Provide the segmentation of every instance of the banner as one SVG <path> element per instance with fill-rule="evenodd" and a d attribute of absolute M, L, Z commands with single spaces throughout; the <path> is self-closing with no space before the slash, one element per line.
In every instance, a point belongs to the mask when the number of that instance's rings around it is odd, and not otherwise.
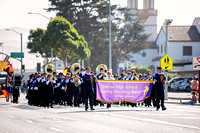
<path fill-rule="evenodd" d="M 96 90 L 97 100 L 102 101 L 106 103 L 113 103 L 121 101 L 125 101 L 133 103 L 142 102 L 147 98 L 150 96 L 151 91 L 153 83 L 153 81 L 131 81 L 113 80 L 97 80 L 96 85 Z"/>

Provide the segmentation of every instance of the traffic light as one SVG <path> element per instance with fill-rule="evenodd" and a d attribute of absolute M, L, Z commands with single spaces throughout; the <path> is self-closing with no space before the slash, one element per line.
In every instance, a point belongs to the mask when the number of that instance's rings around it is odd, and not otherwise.
<path fill-rule="evenodd" d="M 21 72 L 24 73 L 25 73 L 25 65 L 22 65 L 21 68 Z"/>

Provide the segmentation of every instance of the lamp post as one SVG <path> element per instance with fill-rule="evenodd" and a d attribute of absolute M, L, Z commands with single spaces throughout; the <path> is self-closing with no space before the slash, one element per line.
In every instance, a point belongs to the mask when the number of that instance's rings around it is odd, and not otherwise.
<path fill-rule="evenodd" d="M 22 33 L 20 33 L 12 29 L 4 29 L 8 31 L 12 31 L 20 35 L 21 39 L 21 55 L 23 51 L 22 48 L 23 48 L 22 45 L 22 35 L 23 37 Z M 22 56 L 20 62 L 21 60 L 21 65 L 22 67 L 23 60 Z M 22 75 L 22 70 L 21 73 Z"/>
<path fill-rule="evenodd" d="M 53 18 L 50 18 L 40 13 L 36 13 L 28 12 L 28 14 L 34 14 L 42 16 L 46 18 L 47 19 L 51 20 Z"/>
<path fill-rule="evenodd" d="M 173 20 L 171 19 L 166 19 L 164 22 L 163 26 L 165 26 L 166 30 L 165 46 L 165 54 L 167 54 L 168 50 L 167 51 L 168 41 L 168 26 L 171 25 L 171 24 Z M 167 78 L 166 77 L 165 87 L 165 91 L 166 91 L 165 95 L 165 99 L 168 100 L 168 69 L 167 71 L 166 69 L 165 74 Z"/>
<path fill-rule="evenodd" d="M 109 69 L 112 70 L 112 54 L 111 51 L 112 53 L 111 48 L 111 1 L 109 0 Z"/>
<path fill-rule="evenodd" d="M 2 54 L 3 52 L 3 44 L 4 43 L 0 42 L 0 46 L 2 47 Z M 3 59 L 3 53 L 2 55 L 2 61 Z"/>
<path fill-rule="evenodd" d="M 39 15 L 49 20 L 53 19 L 50 17 L 48 17 L 40 13 L 27 12 L 29 13 L 27 14 L 34 14 Z M 53 49 L 51 49 L 51 63 L 53 60 Z M 54 64 L 56 68 L 56 59 L 55 57 L 55 61 Z"/>

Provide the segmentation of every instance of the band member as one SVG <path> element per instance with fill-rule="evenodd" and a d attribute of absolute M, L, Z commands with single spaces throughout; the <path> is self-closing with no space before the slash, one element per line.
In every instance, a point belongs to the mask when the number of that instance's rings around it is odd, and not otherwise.
<path fill-rule="evenodd" d="M 148 98 L 144 100 L 145 106 L 147 107 L 152 106 L 151 103 L 151 97 L 148 97 Z M 147 73 L 149 74 L 145 74 L 144 80 L 146 81 L 150 81 L 151 79 L 150 75 L 151 77 L 151 73 Z"/>
<path fill-rule="evenodd" d="M 166 78 L 165 78 L 164 74 L 160 73 L 162 72 L 162 68 L 160 67 L 157 68 L 158 73 L 154 74 L 153 79 L 155 82 L 156 99 L 156 105 L 157 109 L 155 110 L 159 110 L 160 106 L 160 102 L 161 100 L 161 104 L 162 110 L 166 110 L 166 107 L 164 105 L 164 85 L 163 85 L 165 81 Z"/>
<path fill-rule="evenodd" d="M 111 72 L 107 72 L 107 77 L 104 77 L 104 80 L 115 80 L 112 76 Z M 111 104 L 107 103 L 107 108 L 111 108 Z"/>
<path fill-rule="evenodd" d="M 80 74 L 79 75 L 81 83 L 80 87 L 81 87 L 80 101 L 80 103 L 83 103 L 84 105 L 84 98 L 85 100 L 84 95 L 84 90 L 83 77 L 86 72 L 85 73 L 85 68 L 81 68 Z"/>
<path fill-rule="evenodd" d="M 62 105 L 66 105 L 67 100 L 66 95 L 67 97 L 66 91 L 67 93 L 67 85 L 69 81 L 69 75 L 66 74 L 65 78 L 64 79 L 61 84 L 61 101 Z"/>
<path fill-rule="evenodd" d="M 91 73 L 90 73 L 91 71 L 89 67 L 87 69 L 86 67 L 86 72 L 84 76 L 83 75 L 84 87 L 85 101 L 85 111 L 88 111 L 88 97 L 89 99 L 90 104 L 90 108 L 91 110 L 95 110 L 93 107 L 93 92 L 92 85 L 94 80 L 92 75 L 91 77 Z"/>
<path fill-rule="evenodd" d="M 135 70 L 134 70 L 131 72 L 132 76 L 131 80 L 139 80 L 137 76 L 137 74 Z"/>
<path fill-rule="evenodd" d="M 9 76 L 7 76 L 5 80 L 5 89 L 7 92 L 6 102 L 9 102 L 9 97 L 11 100 L 12 103 L 13 101 L 13 83 Z"/>
<path fill-rule="evenodd" d="M 105 75 L 104 70 L 103 68 L 100 68 L 100 72 L 97 76 L 97 79 L 104 79 L 105 76 L 106 78 L 106 73 Z"/>
<path fill-rule="evenodd" d="M 49 75 L 51 74 L 47 75 L 47 78 L 45 82 L 46 88 L 45 86 L 46 90 L 47 96 L 45 100 L 45 104 L 49 109 L 49 104 L 52 109 L 53 107 L 53 82 L 51 80 L 51 75 Z"/>
<path fill-rule="evenodd" d="M 73 76 L 74 85 L 73 83 L 73 88 L 74 102 L 74 107 L 80 107 L 79 104 L 80 104 L 79 95 L 79 89 L 81 82 L 80 83 L 80 79 L 79 75 L 78 77 L 79 73 L 75 74 Z"/>
<path fill-rule="evenodd" d="M 61 99 L 60 95 L 61 91 L 61 86 L 60 85 L 62 81 L 62 78 L 63 74 L 61 73 L 59 73 L 59 77 L 54 81 L 56 82 L 54 90 L 55 96 L 55 103 L 57 104 L 61 104 L 61 100 L 60 97 Z"/>
<path fill-rule="evenodd" d="M 126 80 L 131 80 L 132 78 L 131 72 L 128 72 L 128 76 L 127 76 Z"/>
<path fill-rule="evenodd" d="M 67 104 L 68 106 L 72 106 L 73 94 L 73 90 L 74 84 L 72 76 L 71 78 L 71 73 L 68 73 L 69 77 L 69 80 L 67 84 Z"/>

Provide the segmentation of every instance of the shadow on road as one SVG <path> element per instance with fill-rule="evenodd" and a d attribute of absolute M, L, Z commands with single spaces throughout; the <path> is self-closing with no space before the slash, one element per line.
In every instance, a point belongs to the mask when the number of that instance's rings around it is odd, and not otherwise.
<path fill-rule="evenodd" d="M 152 112 L 155 110 L 147 110 L 149 109 L 145 110 L 138 110 L 140 109 L 134 110 L 115 110 L 105 109 L 107 110 L 103 109 L 99 110 L 101 109 L 97 110 L 91 111 L 90 110 L 86 111 L 85 110 L 79 111 L 63 112 L 59 112 L 59 114 L 63 114 L 78 113 L 89 113 L 87 112 L 92 113 L 90 112 L 95 113 L 96 113 L 99 112 L 97 113 L 102 112 Z"/>

